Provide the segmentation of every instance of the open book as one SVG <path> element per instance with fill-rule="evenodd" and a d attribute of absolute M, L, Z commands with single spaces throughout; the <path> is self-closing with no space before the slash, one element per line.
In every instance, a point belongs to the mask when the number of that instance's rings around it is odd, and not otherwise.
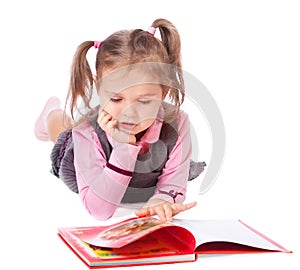
<path fill-rule="evenodd" d="M 200 254 L 213 254 L 269 252 L 290 252 L 269 238 L 260 233 L 239 220 L 188 220 L 176 219 L 171 223 L 162 222 L 156 218 L 150 217 L 143 218 L 131 218 L 121 222 L 108 226 L 79 227 L 59 228 L 57 233 L 71 249 L 91 268 L 97 268 L 130 265 L 155 264 L 195 261 Z"/>

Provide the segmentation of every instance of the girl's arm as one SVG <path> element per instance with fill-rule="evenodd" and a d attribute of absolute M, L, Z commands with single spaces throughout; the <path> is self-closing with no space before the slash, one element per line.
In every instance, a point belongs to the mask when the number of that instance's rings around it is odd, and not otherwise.
<path fill-rule="evenodd" d="M 163 220 L 171 221 L 173 216 L 180 212 L 195 206 L 195 202 L 188 204 L 182 204 L 185 199 L 187 182 L 189 174 L 190 162 L 192 147 L 190 135 L 190 125 L 188 115 L 181 111 L 178 116 L 177 122 L 178 126 L 178 138 L 176 143 L 169 156 L 169 158 L 164 168 L 162 173 L 159 177 L 155 193 L 145 205 L 142 209 L 136 212 L 137 216 L 154 215 L 158 215 Z"/>
<path fill-rule="evenodd" d="M 121 143 L 115 142 L 110 158 L 108 162 L 111 166 L 107 166 L 105 154 L 100 143 L 97 135 L 88 122 L 73 129 L 74 155 L 74 163 L 78 187 L 79 191 L 79 195 L 87 211 L 96 219 L 104 220 L 111 217 L 119 205 L 129 183 L 131 176 L 125 174 L 133 172 L 140 146 L 131 145 L 126 143 Z"/>
<path fill-rule="evenodd" d="M 178 138 L 169 156 L 162 173 L 159 177 L 155 194 L 151 199 L 159 199 L 170 202 L 177 203 L 182 203 L 185 199 L 187 182 L 188 180 L 190 166 L 190 162 L 192 151 L 192 146 L 190 134 L 190 124 L 188 116 L 185 112 L 181 111 L 178 116 L 177 120 L 178 128 Z"/>

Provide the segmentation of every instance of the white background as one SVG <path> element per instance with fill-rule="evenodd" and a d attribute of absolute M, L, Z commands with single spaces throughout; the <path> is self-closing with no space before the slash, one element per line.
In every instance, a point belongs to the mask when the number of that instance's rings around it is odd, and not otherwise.
<path fill-rule="evenodd" d="M 6 269 L 87 269 L 85 265 L 67 249 L 56 235 L 58 226 L 79 226 L 100 224 L 86 213 L 76 194 L 72 194 L 61 182 L 49 173 L 51 144 L 37 141 L 33 135 L 33 124 L 48 96 L 58 95 L 63 101 L 67 93 L 70 65 L 76 48 L 82 41 L 103 39 L 116 30 L 138 28 L 147 29 L 154 19 L 161 17 L 169 19 L 176 25 L 181 34 L 184 69 L 198 78 L 209 90 L 215 99 L 222 113 L 226 130 L 226 154 L 222 170 L 214 186 L 204 195 L 198 196 L 198 189 L 203 175 L 189 185 L 188 201 L 196 199 L 199 205 L 181 217 L 200 219 L 212 219 L 227 218 L 240 219 L 274 239 L 288 249 L 294 250 L 293 254 L 269 254 L 221 256 L 201 259 L 195 263 L 185 264 L 189 270 L 199 266 L 203 269 L 256 269 L 266 265 L 270 269 L 299 269 L 299 183 L 300 130 L 299 126 L 300 54 L 300 9 L 297 1 L 286 0 L 278 1 L 255 0 L 249 1 L 187 1 L 23 1 L 1 1 L 0 8 L 1 40 L 0 46 L 1 96 L 1 204 L 1 264 L 6 265 Z M 209 160 L 209 139 L 205 125 L 192 123 L 199 134 L 200 160 Z M 183 264 L 151 266 L 151 269 L 179 269 Z"/>

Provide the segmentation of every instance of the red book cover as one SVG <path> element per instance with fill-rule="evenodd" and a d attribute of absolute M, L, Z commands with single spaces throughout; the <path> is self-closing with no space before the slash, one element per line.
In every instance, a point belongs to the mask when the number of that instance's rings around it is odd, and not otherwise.
<path fill-rule="evenodd" d="M 59 228 L 58 234 L 68 245 L 89 267 L 94 268 L 121 266 L 127 266 L 149 264 L 174 263 L 196 261 L 197 255 L 206 254 L 215 254 L 269 252 L 290 252 L 269 238 L 265 236 L 239 220 L 184 220 L 176 219 L 171 223 L 164 222 L 152 217 L 147 217 L 143 218 L 133 218 L 108 226 L 79 227 L 67 228 Z"/>

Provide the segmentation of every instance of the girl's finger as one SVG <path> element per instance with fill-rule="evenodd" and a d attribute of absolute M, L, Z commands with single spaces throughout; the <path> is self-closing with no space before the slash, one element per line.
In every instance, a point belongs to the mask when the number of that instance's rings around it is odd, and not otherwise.
<path fill-rule="evenodd" d="M 149 215 L 149 209 L 147 208 L 143 208 L 143 209 L 138 210 L 134 213 L 139 217 L 144 217 Z"/>
<path fill-rule="evenodd" d="M 189 203 L 185 204 L 186 209 L 184 210 L 187 210 L 196 206 L 197 204 L 197 202 L 196 201 Z"/>
<path fill-rule="evenodd" d="M 108 114 L 101 114 L 99 118 L 98 116 L 99 121 L 98 119 L 98 123 L 100 126 L 101 127 L 105 129 L 106 129 L 106 126 L 112 118 L 112 116 Z"/>
<path fill-rule="evenodd" d="M 173 212 L 171 207 L 170 204 L 166 203 L 162 205 L 164 206 L 163 207 L 165 214 L 165 216 L 167 221 L 171 221 L 173 220 L 172 215 L 173 217 Z"/>
<path fill-rule="evenodd" d="M 97 121 L 100 126 L 100 123 L 102 123 L 103 119 L 105 116 L 106 115 L 102 109 L 101 111 L 99 111 L 98 117 Z"/>
<path fill-rule="evenodd" d="M 166 221 L 166 217 L 164 209 L 162 206 L 157 206 L 159 207 L 155 207 L 155 211 L 161 221 Z"/>
<path fill-rule="evenodd" d="M 197 202 L 191 202 L 193 203 L 181 204 L 178 203 L 174 204 L 171 205 L 172 209 L 176 211 L 176 210 L 181 211 L 187 210 L 195 206 L 196 206 Z"/>
<path fill-rule="evenodd" d="M 198 203 L 195 202 L 191 202 L 193 203 L 183 204 L 173 204 L 169 207 L 171 207 L 173 211 L 173 216 L 179 213 L 189 209 L 193 207 Z"/>
<path fill-rule="evenodd" d="M 106 124 L 106 126 L 107 130 L 112 131 L 109 133 L 112 133 L 114 128 L 116 127 L 117 121 L 116 120 L 112 120 L 110 121 Z"/>

